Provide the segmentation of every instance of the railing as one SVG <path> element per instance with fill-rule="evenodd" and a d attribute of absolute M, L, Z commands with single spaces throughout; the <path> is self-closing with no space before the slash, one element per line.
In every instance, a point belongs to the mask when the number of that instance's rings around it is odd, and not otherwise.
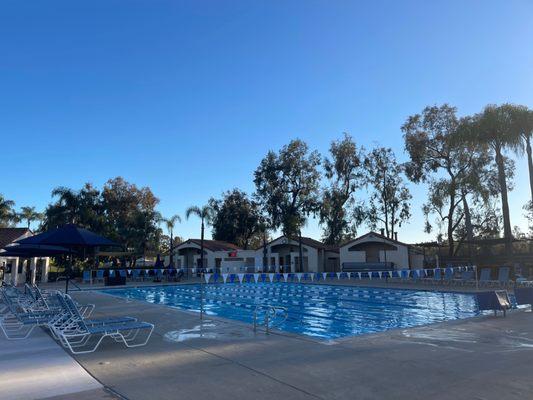
<path fill-rule="evenodd" d="M 278 306 L 266 305 L 258 305 L 255 309 L 253 315 L 253 329 L 256 333 L 258 325 L 264 325 L 266 334 L 269 334 L 271 328 L 281 325 L 286 320 L 288 316 L 288 312 L 287 308 Z M 264 312 L 264 319 L 262 324 L 259 323 L 258 318 L 260 312 Z M 274 324 L 275 319 L 280 313 L 280 311 L 283 315 L 283 319 Z"/>

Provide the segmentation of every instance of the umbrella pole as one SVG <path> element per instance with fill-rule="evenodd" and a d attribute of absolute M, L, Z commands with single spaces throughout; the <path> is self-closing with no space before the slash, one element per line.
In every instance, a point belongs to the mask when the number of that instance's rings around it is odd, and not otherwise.
<path fill-rule="evenodd" d="M 68 270 L 66 276 L 66 280 L 65 293 L 68 294 L 69 282 L 70 278 L 70 274 L 72 267 L 72 252 L 70 247 L 69 250 L 69 257 Z"/>

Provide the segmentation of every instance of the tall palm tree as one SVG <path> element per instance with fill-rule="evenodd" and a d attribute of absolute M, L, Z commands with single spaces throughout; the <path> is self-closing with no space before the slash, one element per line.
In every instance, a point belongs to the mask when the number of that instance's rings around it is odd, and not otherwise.
<path fill-rule="evenodd" d="M 52 190 L 52 197 L 58 197 L 58 203 L 62 208 L 61 213 L 66 222 L 71 223 L 76 223 L 76 216 L 78 212 L 79 208 L 80 202 L 79 196 L 77 192 L 69 188 L 65 187 L 57 187 Z"/>
<path fill-rule="evenodd" d="M 0 193 L 0 226 L 8 225 L 14 218 L 13 218 L 15 214 L 13 208 L 15 204 L 14 201 L 5 199 Z"/>
<path fill-rule="evenodd" d="M 213 209 L 208 205 L 204 205 L 203 207 L 193 206 L 189 207 L 186 211 L 186 218 L 189 219 L 191 215 L 194 215 L 201 219 L 201 242 L 200 247 L 201 255 L 201 259 L 200 263 L 202 268 L 204 267 L 204 236 L 205 224 L 209 225 L 211 222 L 213 214 Z"/>
<path fill-rule="evenodd" d="M 27 222 L 27 226 L 29 230 L 32 221 L 38 221 L 42 219 L 43 218 L 43 214 L 36 211 L 35 207 L 31 207 L 25 206 L 27 207 L 21 207 L 21 211 L 18 215 L 20 219 Z"/>
<path fill-rule="evenodd" d="M 533 162 L 532 147 L 531 143 L 533 139 L 533 110 L 532 110 L 525 106 L 517 106 L 514 115 L 514 119 L 516 124 L 515 129 L 517 133 L 522 141 L 522 148 L 525 148 L 527 156 L 528 164 L 529 176 L 531 195 L 531 205 L 533 208 Z"/>
<path fill-rule="evenodd" d="M 504 150 L 510 150 L 517 151 L 520 147 L 520 138 L 516 131 L 516 126 L 514 118 L 516 114 L 516 106 L 509 104 L 504 104 L 499 106 L 493 105 L 486 106 L 484 110 L 470 118 L 465 119 L 462 128 L 467 135 L 469 139 L 488 146 L 493 150 L 498 171 L 498 179 L 500 191 L 504 228 L 504 234 L 506 250 L 509 255 L 512 253 L 512 235 L 508 199 L 507 173 L 505 167 L 505 161 Z"/>
<path fill-rule="evenodd" d="M 165 223 L 170 235 L 170 244 L 169 263 L 172 268 L 174 266 L 173 259 L 174 242 L 173 239 L 173 230 L 176 224 L 177 223 L 181 223 L 182 221 L 180 216 L 176 214 L 169 218 L 163 218 L 163 222 Z"/>

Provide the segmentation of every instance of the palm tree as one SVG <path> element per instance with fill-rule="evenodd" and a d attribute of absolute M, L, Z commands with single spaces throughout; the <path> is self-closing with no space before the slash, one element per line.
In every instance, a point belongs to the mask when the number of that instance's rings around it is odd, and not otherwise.
<path fill-rule="evenodd" d="M 170 235 L 170 246 L 169 263 L 172 268 L 173 266 L 173 249 L 174 245 L 173 238 L 173 230 L 177 222 L 181 223 L 182 221 L 180 216 L 176 214 L 169 218 L 168 219 L 164 218 L 161 220 L 165 223 Z"/>
<path fill-rule="evenodd" d="M 530 204 L 533 210 L 533 159 L 531 142 L 533 139 L 533 110 L 532 110 L 525 106 L 517 106 L 514 114 L 515 126 L 515 131 L 523 142 L 521 147 L 525 149 L 527 154 L 529 175 L 531 195 L 531 202 Z"/>
<path fill-rule="evenodd" d="M 204 205 L 203 207 L 193 206 L 189 207 L 186 211 L 186 217 L 188 220 L 191 215 L 195 215 L 201 219 L 201 242 L 200 247 L 201 255 L 201 259 L 200 263 L 202 268 L 204 267 L 204 236 L 205 224 L 210 224 L 212 217 L 213 213 L 213 209 L 208 205 Z"/>
<path fill-rule="evenodd" d="M 66 222 L 71 223 L 76 223 L 76 216 L 79 210 L 80 200 L 77 192 L 69 188 L 63 187 L 58 187 L 52 190 L 52 197 L 59 197 L 58 202 L 62 209 L 61 213 Z"/>
<path fill-rule="evenodd" d="M 38 221 L 42 219 L 43 217 L 42 213 L 37 212 L 35 208 L 36 207 L 31 207 L 25 206 L 27 207 L 21 207 L 21 212 L 17 214 L 21 220 L 25 220 L 27 223 L 28 230 L 29 229 L 32 221 Z"/>
<path fill-rule="evenodd" d="M 8 225 L 14 218 L 15 214 L 13 210 L 14 205 L 15 205 L 14 201 L 5 199 L 0 193 L 0 226 Z"/>
<path fill-rule="evenodd" d="M 501 198 L 506 250 L 509 255 L 512 253 L 512 235 L 508 199 L 508 194 L 507 175 L 505 167 L 505 158 L 503 153 L 507 149 L 517 151 L 520 147 L 520 138 L 516 131 L 515 117 L 516 113 L 516 106 L 509 104 L 504 104 L 499 106 L 493 105 L 486 106 L 484 110 L 470 118 L 466 118 L 462 126 L 463 132 L 468 135 L 468 139 L 488 146 L 493 150 L 498 171 L 498 179 Z"/>

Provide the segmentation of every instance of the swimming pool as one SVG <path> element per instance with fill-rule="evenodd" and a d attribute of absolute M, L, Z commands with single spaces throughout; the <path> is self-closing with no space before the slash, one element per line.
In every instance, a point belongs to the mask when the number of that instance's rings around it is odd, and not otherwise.
<path fill-rule="evenodd" d="M 412 327 L 444 321 L 460 319 L 480 315 L 474 295 L 469 294 L 445 292 L 361 287 L 287 283 L 234 283 L 205 285 L 195 284 L 117 289 L 108 289 L 101 292 L 117 296 L 199 312 L 203 289 L 204 309 L 207 314 L 252 323 L 254 310 L 259 305 L 273 305 L 286 308 L 288 316 L 286 320 L 281 319 L 272 321 L 279 330 L 324 339 L 333 339 L 400 328 Z"/>

